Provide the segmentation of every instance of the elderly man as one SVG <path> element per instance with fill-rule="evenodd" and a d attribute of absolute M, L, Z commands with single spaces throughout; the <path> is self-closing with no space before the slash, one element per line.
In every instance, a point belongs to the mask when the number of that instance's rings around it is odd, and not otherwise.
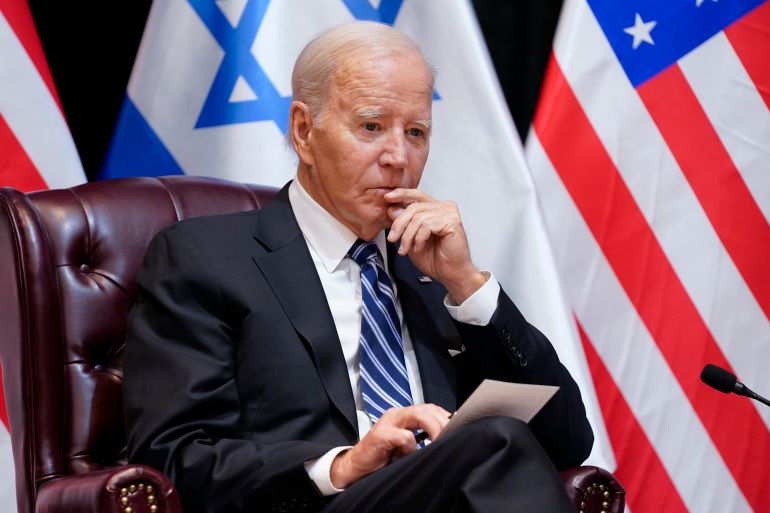
<path fill-rule="evenodd" d="M 299 160 L 296 178 L 260 211 L 183 221 L 161 234 L 152 242 L 139 276 L 140 296 L 130 316 L 124 368 L 125 407 L 130 459 L 156 467 L 173 477 L 187 512 L 306 511 L 345 512 L 406 511 L 543 512 L 572 511 L 555 469 L 580 464 L 590 451 L 592 436 L 577 387 L 543 335 L 527 323 L 491 275 L 474 267 L 458 209 L 453 203 L 437 201 L 416 189 L 429 153 L 433 75 L 416 43 L 396 30 L 376 23 L 355 22 L 327 31 L 308 44 L 295 63 L 289 135 Z M 439 438 L 449 416 L 483 378 L 554 385 L 562 388 L 530 425 L 508 418 L 484 418 Z M 433 442 L 419 449 L 414 432 L 424 431 Z"/>

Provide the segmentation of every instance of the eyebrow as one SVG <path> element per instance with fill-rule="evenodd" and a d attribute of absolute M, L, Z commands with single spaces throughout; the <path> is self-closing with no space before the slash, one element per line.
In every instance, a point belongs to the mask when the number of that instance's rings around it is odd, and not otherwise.
<path fill-rule="evenodd" d="M 376 107 L 365 107 L 360 109 L 355 112 L 355 117 L 363 119 L 376 119 L 381 117 L 385 115 L 383 111 Z M 428 119 L 414 121 L 414 123 L 419 125 L 423 127 L 426 131 L 430 131 L 432 127 L 432 120 Z"/>
<path fill-rule="evenodd" d="M 375 107 L 365 107 L 355 112 L 356 117 L 368 119 L 378 118 L 383 116 L 385 114 L 381 110 Z"/>
<path fill-rule="evenodd" d="M 415 121 L 415 123 L 422 126 L 428 131 L 430 131 L 432 127 L 432 120 L 428 119 L 424 120 L 419 120 Z"/>

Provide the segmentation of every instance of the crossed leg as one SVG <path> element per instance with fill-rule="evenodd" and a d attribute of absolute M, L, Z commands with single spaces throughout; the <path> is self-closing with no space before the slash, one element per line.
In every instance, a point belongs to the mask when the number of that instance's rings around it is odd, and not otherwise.
<path fill-rule="evenodd" d="M 438 440 L 425 448 L 397 461 L 361 480 L 334 498 L 322 513 L 536 513 L 574 513 L 556 469 L 527 426 L 520 421 L 505 417 L 492 417 L 475 421 Z"/>

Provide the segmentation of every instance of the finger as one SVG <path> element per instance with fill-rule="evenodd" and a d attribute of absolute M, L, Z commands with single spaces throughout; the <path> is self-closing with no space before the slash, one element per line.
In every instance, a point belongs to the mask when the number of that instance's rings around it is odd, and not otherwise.
<path fill-rule="evenodd" d="M 454 229 L 452 224 L 453 218 L 453 210 L 440 206 L 423 209 L 419 212 L 413 215 L 401 238 L 402 242 L 402 247 L 404 247 L 404 241 L 409 242 L 400 254 L 405 254 L 413 252 L 419 252 L 423 250 L 428 242 L 435 236 L 442 237 L 451 234 Z"/>
<path fill-rule="evenodd" d="M 420 227 L 415 236 L 413 240 L 413 245 L 412 252 L 419 253 L 424 250 L 429 242 L 436 232 L 432 229 L 427 226 L 424 222 Z"/>
<path fill-rule="evenodd" d="M 389 242 L 393 243 L 399 240 L 402 236 L 403 232 L 411 221 L 414 215 L 426 208 L 428 204 L 422 203 L 415 203 L 409 205 L 400 212 L 392 224 L 387 238 Z"/>
<path fill-rule="evenodd" d="M 421 202 L 409 204 L 406 208 L 399 212 L 390 228 L 388 236 L 388 241 L 393 243 L 401 238 L 408 225 L 412 222 L 414 217 L 420 213 L 424 213 L 440 220 L 442 216 L 443 207 L 442 203 L 436 202 Z M 400 207 L 393 207 L 392 208 L 397 209 Z"/>
<path fill-rule="evenodd" d="M 429 202 L 436 201 L 431 196 L 417 189 L 413 189 L 399 188 L 400 189 L 395 189 L 385 194 L 384 199 L 391 203 L 401 203 L 405 205 L 417 202 Z"/>
<path fill-rule="evenodd" d="M 392 447 L 394 448 L 394 452 L 400 456 L 404 456 L 413 452 L 417 449 L 417 443 L 415 439 L 413 431 L 406 429 L 393 430 Z"/>
<path fill-rule="evenodd" d="M 412 418 L 412 414 L 406 408 L 394 408 L 386 412 L 378 421 L 375 425 L 360 443 L 368 443 L 379 446 L 383 449 L 383 455 L 387 461 L 392 460 L 394 455 L 402 456 L 410 453 L 416 450 L 417 443 L 415 439 L 411 425 L 418 422 Z"/>
<path fill-rule="evenodd" d="M 445 420 L 444 425 L 449 422 L 449 420 L 452 415 L 453 414 L 442 407 L 433 403 L 427 403 L 420 405 L 431 410 L 437 417 Z"/>
<path fill-rule="evenodd" d="M 417 451 L 417 440 L 416 440 L 413 432 L 408 430 L 402 430 L 403 437 L 404 443 L 394 448 L 391 454 L 392 455 L 391 462 L 406 456 L 416 451 Z"/>
<path fill-rule="evenodd" d="M 432 404 L 424 404 L 411 407 L 411 411 L 404 412 L 412 416 L 414 424 L 410 426 L 405 426 L 413 430 L 420 429 L 426 432 L 431 439 L 435 439 L 440 433 L 448 422 L 449 413 L 444 409 Z"/>
<path fill-rule="evenodd" d="M 435 412 L 428 412 L 420 421 L 420 429 L 432 440 L 436 439 L 444 429 L 448 421 L 446 416 L 435 414 Z M 415 435 L 416 439 L 417 435 Z"/>
<path fill-rule="evenodd" d="M 426 215 L 422 212 L 418 212 L 411 216 L 409 222 L 404 229 L 400 239 L 401 243 L 398 252 L 401 255 L 406 255 L 411 251 L 414 243 L 414 239 L 426 220 Z"/>
<path fill-rule="evenodd" d="M 400 204 L 396 205 L 393 205 L 388 207 L 387 212 L 390 219 L 394 221 L 404 212 L 405 208 Z"/>
<path fill-rule="evenodd" d="M 375 425 L 383 429 L 390 426 L 401 428 L 412 429 L 425 428 L 419 423 L 424 422 L 431 422 L 431 419 L 435 420 L 442 428 L 449 420 L 451 413 L 438 405 L 431 403 L 426 403 L 405 407 L 398 407 L 387 409 Z"/>

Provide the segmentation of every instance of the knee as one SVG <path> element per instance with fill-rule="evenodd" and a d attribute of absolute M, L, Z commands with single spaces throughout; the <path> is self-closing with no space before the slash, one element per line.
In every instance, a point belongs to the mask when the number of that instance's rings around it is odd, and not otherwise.
<path fill-rule="evenodd" d="M 507 447 L 526 450 L 539 444 L 527 424 L 521 420 L 504 416 L 495 416 L 487 417 L 473 421 L 458 429 L 457 434 L 462 433 L 462 438 L 472 446 Z"/>

